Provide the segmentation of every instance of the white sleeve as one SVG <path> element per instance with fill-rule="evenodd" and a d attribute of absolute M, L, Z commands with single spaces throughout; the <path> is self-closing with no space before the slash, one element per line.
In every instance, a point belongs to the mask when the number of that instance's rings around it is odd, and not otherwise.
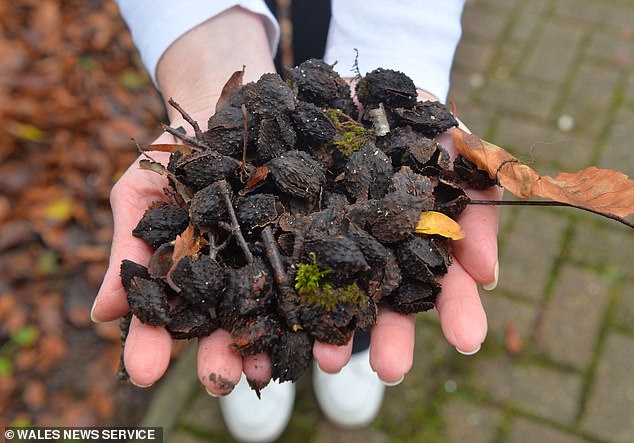
<path fill-rule="evenodd" d="M 330 64 L 337 62 L 335 68 L 342 76 L 349 77 L 355 75 L 351 72 L 356 56 L 354 49 L 358 49 L 358 65 L 362 76 L 376 68 L 381 67 L 400 71 L 411 77 L 417 87 L 424 89 L 438 97 L 441 101 L 445 101 L 448 93 L 450 70 L 457 45 L 461 35 L 461 14 L 466 0 L 386 0 L 371 2 L 364 0 L 332 0 L 332 14 L 324 60 Z"/>
<path fill-rule="evenodd" d="M 239 6 L 261 16 L 268 38 L 272 57 L 277 51 L 280 35 L 279 24 L 263 0 L 117 0 L 121 13 L 131 32 L 134 41 L 141 55 L 142 60 L 156 85 L 156 67 L 161 56 L 171 44 L 188 31 L 209 19 L 234 6 Z"/>

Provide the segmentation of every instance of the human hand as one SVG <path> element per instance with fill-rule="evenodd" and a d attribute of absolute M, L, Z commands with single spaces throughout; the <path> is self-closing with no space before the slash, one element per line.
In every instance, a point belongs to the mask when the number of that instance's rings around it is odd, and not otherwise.
<path fill-rule="evenodd" d="M 497 210 L 490 207 L 476 206 L 467 208 L 459 220 L 467 236 L 454 244 L 455 261 L 442 281 L 443 289 L 437 304 L 443 330 L 449 342 L 466 354 L 478 349 L 486 334 L 486 320 L 477 291 L 477 283 L 489 283 L 495 281 L 497 258 L 496 238 L 497 228 Z M 150 202 L 165 198 L 162 189 L 168 184 L 165 178 L 139 169 L 138 160 L 125 173 L 113 189 L 111 196 L 115 225 L 110 265 L 93 311 L 94 318 L 102 320 L 113 320 L 128 312 L 126 297 L 118 276 L 120 263 L 125 258 L 141 263 L 147 263 L 152 251 L 144 241 L 130 235 Z M 264 354 L 242 358 L 230 350 L 231 337 L 227 331 L 219 330 L 199 340 L 198 370 L 201 381 L 211 394 L 227 394 L 244 371 L 248 379 L 264 384 L 270 377 L 270 359 Z M 414 315 L 402 315 L 382 308 L 372 332 L 371 363 L 380 378 L 389 383 L 397 382 L 410 370 L 413 358 L 414 336 Z M 168 366 L 172 343 L 170 335 L 164 328 L 145 325 L 133 318 L 125 349 L 125 363 L 133 382 L 140 386 L 150 385 L 161 377 Z M 315 342 L 314 354 L 321 368 L 333 373 L 345 365 L 350 357 L 351 343 L 345 346 L 336 346 Z M 499 198 L 499 188 L 480 191 L 469 191 L 471 198 Z M 453 154 L 451 134 L 442 134 L 438 141 Z M 164 133 L 154 143 L 173 143 L 172 136 Z M 166 163 L 169 155 L 157 152 L 151 155 L 156 160 Z M 183 120 L 174 120 L 172 126 L 188 126 Z"/>
<path fill-rule="evenodd" d="M 167 200 L 162 190 L 169 185 L 166 178 L 139 168 L 140 156 L 128 169 L 114 186 L 111 193 L 111 203 L 114 219 L 114 232 L 109 266 L 98 294 L 92 313 L 93 319 L 100 321 L 114 320 L 126 314 L 129 309 L 126 295 L 119 276 L 120 265 L 123 259 L 128 259 L 146 266 L 153 252 L 150 246 L 140 239 L 132 236 L 132 231 L 150 204 L 158 200 Z M 210 335 L 199 339 L 198 369 L 200 379 L 211 394 L 227 394 L 238 380 L 242 371 L 252 380 L 264 383 L 270 379 L 270 366 L 267 355 L 242 357 L 230 350 L 231 337 L 227 331 L 217 330 Z M 136 385 L 144 387 L 152 384 L 162 376 L 168 366 L 172 347 L 171 334 L 163 327 L 150 326 L 133 317 L 124 350 L 124 362 L 131 381 Z M 149 152 L 154 160 L 167 164 L 168 154 L 161 152 Z M 172 136 L 166 133 L 160 136 L 153 144 L 174 143 Z M 175 126 L 186 125 L 185 121 L 172 121 Z"/>
<path fill-rule="evenodd" d="M 453 253 L 454 261 L 447 273 L 441 280 L 442 290 L 435 305 L 445 337 L 462 354 L 472 354 L 478 351 L 487 334 L 487 319 L 479 297 L 477 285 L 481 284 L 485 289 L 493 289 L 497 283 L 498 274 L 497 237 L 499 210 L 496 206 L 482 206 L 468 205 L 458 220 L 465 234 L 465 238 L 453 242 Z M 370 364 L 384 382 L 391 384 L 400 382 L 413 365 L 415 326 L 415 315 L 398 314 L 386 308 L 380 308 L 376 322 L 371 331 Z M 334 373 L 341 369 L 350 357 L 351 343 L 343 348 L 316 342 L 314 349 L 315 357 L 324 371 Z M 497 200 L 501 198 L 502 188 L 492 187 L 484 190 L 465 189 L 471 199 L 486 199 Z M 453 141 L 453 129 L 435 138 L 449 153 L 454 159 L 456 152 Z M 419 90 L 419 100 L 437 101 L 437 98 L 425 91 Z M 462 123 L 460 128 L 468 130 Z"/>
<path fill-rule="evenodd" d="M 275 71 L 262 21 L 258 16 L 235 6 L 188 32 L 171 45 L 162 57 L 157 69 L 157 78 L 165 99 L 174 97 L 195 121 L 204 123 L 213 112 L 223 86 L 232 73 L 241 69 L 245 62 L 249 63 L 244 82 L 258 79 L 263 73 Z M 114 220 L 114 232 L 109 265 L 94 303 L 91 315 L 94 321 L 111 321 L 123 316 L 129 309 L 126 295 L 119 276 L 121 261 L 126 258 L 146 266 L 153 252 L 145 242 L 132 236 L 132 231 L 152 201 L 166 199 L 162 189 L 168 185 L 164 177 L 139 169 L 139 158 L 128 169 L 113 188 L 110 197 Z M 231 338 L 227 331 L 218 330 L 198 341 L 198 376 L 210 395 L 223 395 L 229 393 L 244 371 L 249 379 L 263 384 L 270 379 L 270 361 L 267 355 L 257 355 L 243 358 L 229 349 Z M 124 352 L 124 361 L 131 381 L 137 386 L 149 386 L 160 378 L 168 367 L 172 346 L 171 336 L 165 328 L 146 325 L 133 316 Z M 174 108 L 167 107 L 171 127 L 190 127 Z M 162 152 L 150 152 L 153 159 L 166 165 L 169 155 Z M 153 144 L 175 143 L 171 135 L 162 134 Z M 235 29 L 240 29 L 240 38 L 235 37 Z"/>
<path fill-rule="evenodd" d="M 254 22 L 251 27 L 236 22 L 246 18 L 242 10 L 236 8 L 221 16 L 214 26 L 200 26 L 175 43 L 164 56 L 159 66 L 159 82 L 166 97 L 174 96 L 196 121 L 204 122 L 211 113 L 224 81 L 247 60 L 251 60 L 246 80 L 256 80 L 262 73 L 274 71 L 267 48 L 254 49 L 248 45 L 260 40 L 247 38 L 248 47 L 240 47 L 240 41 L 223 42 L 234 28 L 257 29 Z M 497 221 L 497 210 L 487 207 L 469 207 L 460 221 L 467 235 L 466 241 L 456 242 L 456 261 L 443 281 L 443 291 L 438 302 L 438 309 L 445 334 L 450 342 L 463 352 L 470 352 L 478 348 L 486 333 L 486 320 L 477 293 L 476 282 L 493 282 L 497 252 L 495 240 Z M 110 264 L 92 311 L 93 319 L 104 321 L 116 319 L 128 311 L 127 300 L 119 278 L 120 263 L 124 257 L 143 264 L 148 262 L 152 250 L 130 233 L 151 202 L 164 197 L 162 191 L 167 181 L 163 178 L 140 170 L 137 161 L 126 172 L 114 188 L 111 197 L 115 226 Z M 216 395 L 226 395 L 238 381 L 242 371 L 253 381 L 263 384 L 270 379 L 270 360 L 266 354 L 243 358 L 230 350 L 231 337 L 227 331 L 217 330 L 209 336 L 199 339 L 198 376 L 209 393 Z M 388 310 L 381 310 L 372 332 L 371 357 L 372 366 L 385 382 L 396 382 L 411 369 L 414 340 L 414 316 L 397 314 Z M 171 337 L 165 329 L 142 324 L 134 317 L 126 343 L 124 360 L 132 381 L 139 386 L 150 385 L 160 378 L 167 368 L 172 344 Z M 324 371 L 334 372 L 343 367 L 350 357 L 351 344 L 339 347 L 316 342 L 314 349 L 315 358 Z M 214 41 L 227 50 L 215 56 L 209 52 L 208 41 Z M 170 125 L 189 127 L 172 109 Z M 154 143 L 172 143 L 171 135 L 162 135 Z M 155 160 L 167 162 L 167 154 L 151 153 Z M 451 151 L 451 140 L 441 135 L 441 143 Z M 196 65 L 195 69 L 187 69 L 193 59 Z M 219 68 L 217 61 L 223 57 L 223 65 Z"/>

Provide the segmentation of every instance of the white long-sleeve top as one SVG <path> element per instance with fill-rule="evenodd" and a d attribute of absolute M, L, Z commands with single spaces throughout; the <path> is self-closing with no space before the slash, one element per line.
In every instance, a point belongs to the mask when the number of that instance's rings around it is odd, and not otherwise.
<path fill-rule="evenodd" d="M 410 77 L 418 87 L 428 91 L 444 101 L 448 93 L 450 71 L 456 47 L 461 35 L 461 14 L 466 0 L 383 0 L 379 1 L 357 0 L 332 0 L 332 12 L 324 60 L 331 64 L 336 62 L 335 69 L 344 77 L 354 77 L 352 70 L 358 49 L 358 67 L 362 75 L 378 67 L 401 71 Z M 280 36 L 279 25 L 263 0 L 118 0 L 121 13 L 129 27 L 146 68 L 154 80 L 157 65 L 162 55 L 173 42 L 189 30 L 231 7 L 238 6 L 260 15 L 266 30 L 272 57 L 276 53 Z"/>

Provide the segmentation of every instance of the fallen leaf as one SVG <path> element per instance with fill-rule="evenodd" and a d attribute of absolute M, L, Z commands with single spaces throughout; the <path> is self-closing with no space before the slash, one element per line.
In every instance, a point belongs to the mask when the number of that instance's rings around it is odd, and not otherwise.
<path fill-rule="evenodd" d="M 23 390 L 22 395 L 22 399 L 27 406 L 32 409 L 39 409 L 43 407 L 46 403 L 47 395 L 46 385 L 42 381 L 38 380 L 30 380 L 26 385 Z"/>
<path fill-rule="evenodd" d="M 20 139 L 36 142 L 40 142 L 45 139 L 46 135 L 42 130 L 35 126 L 30 124 L 25 123 L 21 123 L 13 121 L 9 121 L 6 125 L 6 130 L 12 135 Z"/>
<path fill-rule="evenodd" d="M 160 163 L 146 159 L 139 160 L 139 165 L 140 169 L 149 170 L 153 172 L 157 173 L 161 175 L 168 175 L 167 169 Z"/>
<path fill-rule="evenodd" d="M 245 187 L 237 193 L 241 196 L 243 196 L 264 184 L 264 183 L 270 172 L 270 169 L 266 166 L 260 166 L 255 169 L 254 173 L 250 176 Z"/>
<path fill-rule="evenodd" d="M 67 221 L 71 219 L 73 215 L 74 204 L 73 203 L 73 199 L 69 197 L 62 197 L 46 205 L 44 212 L 44 217 L 50 221 L 62 223 Z"/>
<path fill-rule="evenodd" d="M 233 94 L 241 88 L 243 84 L 243 79 L 245 71 L 244 65 L 242 71 L 235 71 L 231 76 L 222 89 L 221 94 L 216 104 L 216 112 L 226 106 Z"/>
<path fill-rule="evenodd" d="M 173 182 L 176 188 L 177 192 L 185 202 L 191 201 L 193 194 L 189 188 L 179 181 L 177 177 L 168 170 L 165 166 L 158 162 L 146 159 L 141 159 L 139 162 L 140 169 L 148 170 L 170 178 Z"/>
<path fill-rule="evenodd" d="M 25 347 L 32 346 L 37 340 L 39 335 L 39 331 L 35 326 L 27 325 L 12 333 L 10 338 L 12 342 L 21 347 Z"/>
<path fill-rule="evenodd" d="M 142 149 L 145 151 L 156 151 L 167 152 L 171 153 L 180 152 L 184 154 L 192 154 L 192 149 L 188 146 L 181 144 L 153 144 L 147 146 Z"/>
<path fill-rule="evenodd" d="M 197 254 L 205 240 L 197 234 L 195 229 L 190 224 L 182 234 L 178 235 L 175 240 L 174 243 L 173 262 L 176 263 L 186 256 Z"/>
<path fill-rule="evenodd" d="M 476 164 L 478 168 L 484 170 L 503 187 L 518 197 L 525 199 L 536 196 L 594 211 L 600 213 L 623 217 L 634 213 L 634 182 L 626 175 L 618 171 L 599 168 L 592 166 L 575 173 L 559 173 L 553 178 L 549 176 L 542 176 L 500 147 L 485 141 L 476 136 L 456 128 L 454 132 L 455 145 L 459 154 Z"/>
<path fill-rule="evenodd" d="M 138 90 L 143 88 L 147 82 L 147 78 L 138 71 L 130 69 L 125 71 L 118 77 L 118 81 L 119 85 L 126 89 L 133 91 Z"/>
<path fill-rule="evenodd" d="M 521 354 L 523 350 L 523 343 L 518 331 L 514 323 L 512 322 L 507 322 L 505 326 L 505 343 L 507 352 L 513 356 L 517 356 Z"/>
<path fill-rule="evenodd" d="M 183 257 L 197 254 L 200 249 L 206 244 L 206 240 L 196 232 L 196 231 L 190 224 L 181 235 L 177 236 L 174 242 L 172 261 L 172 265 L 167 275 L 166 280 L 167 282 L 175 291 L 180 292 L 181 288 L 176 285 L 171 278 L 171 275 L 174 269 Z"/>
<path fill-rule="evenodd" d="M 422 212 L 415 230 L 415 233 L 431 235 L 439 235 L 456 240 L 462 239 L 465 235 L 458 223 L 446 215 L 442 213 L 434 211 L 426 211 Z"/>

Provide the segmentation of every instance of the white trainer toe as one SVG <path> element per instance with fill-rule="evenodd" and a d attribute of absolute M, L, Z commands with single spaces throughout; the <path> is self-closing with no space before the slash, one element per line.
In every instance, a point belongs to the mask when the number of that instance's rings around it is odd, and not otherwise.
<path fill-rule="evenodd" d="M 313 373 L 313 384 L 315 395 L 324 415 L 332 422 L 341 427 L 351 429 L 360 428 L 368 425 L 375 419 L 379 412 L 384 396 L 385 386 L 371 368 L 369 362 L 369 349 L 352 355 L 349 363 L 339 372 L 335 374 L 329 374 L 323 371 L 315 363 Z"/>
<path fill-rule="evenodd" d="M 219 403 L 226 427 L 231 435 L 236 441 L 244 443 L 269 443 L 277 439 L 284 431 L 291 416 L 295 395 L 295 385 L 289 382 L 281 383 L 271 381 L 266 387 L 261 390 L 261 400 L 257 397 L 256 393 L 250 388 L 243 373 L 241 380 L 230 394 L 219 399 Z"/>

